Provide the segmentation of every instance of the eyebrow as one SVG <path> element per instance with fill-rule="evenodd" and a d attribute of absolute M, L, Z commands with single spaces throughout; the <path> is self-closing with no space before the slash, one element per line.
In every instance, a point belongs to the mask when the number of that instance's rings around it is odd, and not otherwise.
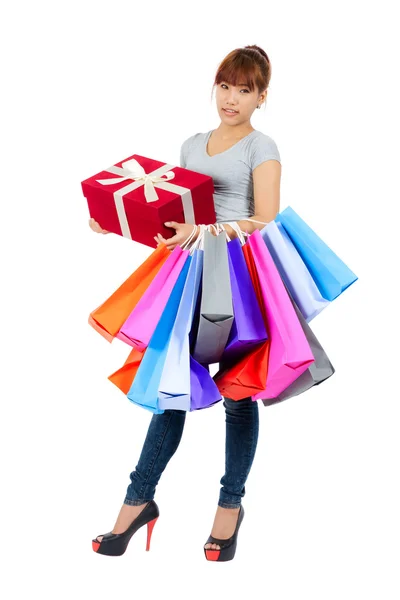
<path fill-rule="evenodd" d="M 243 86 L 246 87 L 250 87 L 249 85 L 245 83 L 240 83 L 242 84 L 237 84 L 238 87 L 242 86 L 243 88 Z M 225 81 L 224 83 L 226 83 Z"/>

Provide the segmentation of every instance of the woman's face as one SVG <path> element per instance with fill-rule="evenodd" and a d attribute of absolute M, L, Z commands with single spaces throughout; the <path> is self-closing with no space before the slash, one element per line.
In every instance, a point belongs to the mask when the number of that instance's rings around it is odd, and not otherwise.
<path fill-rule="evenodd" d="M 250 120 L 251 115 L 258 105 L 264 101 L 267 92 L 259 94 L 256 88 L 252 93 L 247 85 L 232 86 L 224 81 L 217 85 L 216 96 L 217 109 L 221 119 L 225 123 L 231 123 L 236 125 Z M 234 113 L 228 113 L 223 109 L 233 109 Z"/>

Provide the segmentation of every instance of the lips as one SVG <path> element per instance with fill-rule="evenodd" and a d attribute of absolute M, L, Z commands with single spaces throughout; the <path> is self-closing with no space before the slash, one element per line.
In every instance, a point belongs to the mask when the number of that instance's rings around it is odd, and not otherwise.
<path fill-rule="evenodd" d="M 234 110 L 228 109 L 223 108 L 224 111 L 227 112 L 231 113 L 236 114 L 239 112 Z"/>

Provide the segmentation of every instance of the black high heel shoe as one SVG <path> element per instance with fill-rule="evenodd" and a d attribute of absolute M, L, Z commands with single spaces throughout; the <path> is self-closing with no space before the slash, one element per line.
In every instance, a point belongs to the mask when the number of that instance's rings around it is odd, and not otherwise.
<path fill-rule="evenodd" d="M 118 534 L 110 532 L 104 534 L 102 540 L 92 539 L 92 549 L 99 554 L 114 556 L 120 556 L 125 552 L 131 538 L 138 529 L 147 524 L 147 536 L 146 551 L 149 551 L 152 532 L 155 524 L 159 516 L 159 509 L 155 501 L 151 499 L 131 524 L 125 532 Z"/>
<path fill-rule="evenodd" d="M 241 504 L 238 516 L 238 518 L 235 530 L 232 536 L 227 539 L 219 539 L 210 535 L 204 546 L 209 543 L 219 544 L 220 549 L 204 549 L 206 559 L 210 561 L 228 561 L 233 559 L 235 555 L 237 545 L 237 541 L 239 529 L 244 517 L 244 509 Z"/>

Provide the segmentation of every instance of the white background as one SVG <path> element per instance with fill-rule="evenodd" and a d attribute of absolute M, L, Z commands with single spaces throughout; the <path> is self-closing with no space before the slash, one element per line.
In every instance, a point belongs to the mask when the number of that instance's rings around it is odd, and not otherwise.
<path fill-rule="evenodd" d="M 2 78 L 1 109 L 2 195 L 1 394 L 2 420 L 2 586 L 8 586 L 5 598 L 108 598 L 267 597 L 273 599 L 399 598 L 399 469 L 398 302 L 396 294 L 399 258 L 397 208 L 399 199 L 398 34 L 393 2 L 163 2 L 37 2 L 9 3 L 1 23 Z M 126 360 L 127 347 L 117 341 L 110 345 L 86 324 L 89 315 L 151 252 L 119 236 L 94 234 L 87 225 L 88 213 L 79 182 L 135 152 L 178 165 L 180 145 L 190 135 L 219 126 L 212 86 L 218 64 L 231 49 L 253 43 L 263 46 L 272 61 L 272 76 L 266 108 L 254 113 L 252 125 L 275 139 L 282 157 L 281 209 L 290 204 L 360 277 L 355 284 L 313 321 L 313 328 L 337 370 L 334 378 L 303 396 L 267 408 L 260 404 L 259 444 L 243 502 L 246 513 L 234 562 L 206 563 L 202 549 L 212 527 L 224 465 L 225 420 L 222 402 L 212 409 L 188 414 L 181 444 L 160 481 L 156 497 L 160 511 L 149 554 L 145 552 L 145 527 L 132 539 L 124 557 L 110 558 L 93 553 L 91 539 L 113 528 L 152 415 L 129 402 L 106 378 Z"/>

